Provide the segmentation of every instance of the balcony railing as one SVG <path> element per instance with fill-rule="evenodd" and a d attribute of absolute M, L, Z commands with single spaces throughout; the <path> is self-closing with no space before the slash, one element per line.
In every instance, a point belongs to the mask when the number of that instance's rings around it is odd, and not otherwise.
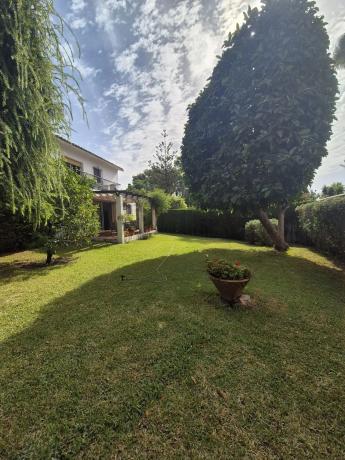
<path fill-rule="evenodd" d="M 83 175 L 94 181 L 93 188 L 93 190 L 100 191 L 116 191 L 118 188 L 119 184 L 97 176 L 90 174 L 91 173 L 82 172 Z"/>

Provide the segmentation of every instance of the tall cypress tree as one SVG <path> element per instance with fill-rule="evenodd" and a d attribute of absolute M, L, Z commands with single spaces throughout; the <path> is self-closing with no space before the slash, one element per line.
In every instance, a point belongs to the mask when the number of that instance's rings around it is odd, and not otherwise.
<path fill-rule="evenodd" d="M 2 208 L 21 213 L 36 224 L 40 224 L 50 216 L 52 195 L 61 195 L 63 191 L 61 175 L 65 169 L 61 167 L 58 147 L 55 134 L 69 135 L 71 109 L 69 94 L 74 93 L 82 104 L 73 63 L 73 55 L 64 34 L 65 24 L 54 9 L 53 0 L 7 0 L 0 3 L 0 47 L 1 51 L 0 70 L 0 201 Z"/>
<path fill-rule="evenodd" d="M 314 1 L 304 0 L 263 0 L 261 10 L 248 8 L 244 23 L 224 44 L 224 50 L 208 84 L 190 109 L 183 142 L 182 161 L 191 190 L 204 206 L 225 209 L 238 209 L 257 214 L 279 250 L 285 250 L 288 246 L 284 240 L 284 212 L 289 202 L 310 184 L 323 157 L 327 155 L 326 144 L 331 134 L 331 126 L 334 119 L 337 87 L 334 64 L 329 53 L 329 39 L 323 18 L 319 14 Z M 267 214 L 276 209 L 280 222 L 279 233 L 271 224 Z"/>

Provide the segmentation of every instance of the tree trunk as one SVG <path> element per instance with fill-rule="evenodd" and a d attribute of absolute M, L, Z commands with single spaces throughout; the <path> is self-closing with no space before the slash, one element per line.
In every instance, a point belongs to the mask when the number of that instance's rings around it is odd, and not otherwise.
<path fill-rule="evenodd" d="M 47 249 L 46 256 L 47 256 L 46 259 L 46 263 L 47 265 L 51 264 L 53 256 L 53 250 L 49 249 Z"/>
<path fill-rule="evenodd" d="M 282 222 L 280 219 L 280 225 L 278 231 L 276 229 L 269 219 L 268 214 L 263 210 L 259 210 L 259 217 L 262 224 L 265 229 L 272 240 L 274 245 L 274 247 L 277 251 L 282 252 L 286 251 L 290 246 L 285 242 L 284 233 L 284 227 L 280 227 L 284 220 L 282 216 Z M 285 215 L 285 211 L 284 209 L 283 216 Z"/>
<path fill-rule="evenodd" d="M 278 230 L 280 237 L 284 242 L 285 240 L 285 213 L 288 208 L 289 207 L 284 207 L 286 208 L 280 208 L 278 212 Z"/>

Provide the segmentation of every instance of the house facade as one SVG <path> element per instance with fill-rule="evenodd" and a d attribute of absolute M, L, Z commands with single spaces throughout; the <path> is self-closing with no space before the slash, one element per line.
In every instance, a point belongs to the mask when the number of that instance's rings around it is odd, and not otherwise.
<path fill-rule="evenodd" d="M 62 155 L 68 167 L 78 174 L 81 174 L 95 180 L 94 190 L 101 193 L 95 193 L 94 201 L 99 204 L 101 229 L 105 231 L 115 230 L 116 226 L 116 202 L 115 197 L 110 194 L 102 194 L 101 192 L 115 191 L 119 189 L 118 177 L 119 171 L 123 171 L 123 168 L 82 147 L 75 144 L 65 139 L 59 137 L 58 140 Z M 131 215 L 136 219 L 136 203 L 126 199 L 124 202 L 124 212 Z"/>
<path fill-rule="evenodd" d="M 101 236 L 116 240 L 121 243 L 136 235 L 141 235 L 145 233 L 142 203 L 138 205 L 140 197 L 120 190 L 118 173 L 124 170 L 123 168 L 80 146 L 58 136 L 58 142 L 60 147 L 60 151 L 68 167 L 76 173 L 90 178 L 94 180 L 94 202 L 99 205 L 100 222 L 102 231 Z M 150 231 L 155 230 L 156 224 L 156 219 L 155 212 L 153 209 L 152 220 L 153 226 Z M 128 230 L 125 225 L 125 221 L 132 222 Z"/>

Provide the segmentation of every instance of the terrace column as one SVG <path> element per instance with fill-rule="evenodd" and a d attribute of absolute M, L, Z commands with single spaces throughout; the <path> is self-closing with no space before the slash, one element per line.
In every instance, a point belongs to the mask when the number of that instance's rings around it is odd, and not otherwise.
<path fill-rule="evenodd" d="M 123 218 L 124 213 L 123 210 L 123 197 L 122 195 L 118 195 L 117 197 L 116 195 L 116 212 L 117 232 L 117 242 L 121 244 L 125 243 L 124 221 Z"/>
<path fill-rule="evenodd" d="M 157 228 L 157 220 L 156 209 L 153 207 L 151 207 L 152 217 L 152 226 L 155 231 Z"/>
<path fill-rule="evenodd" d="M 144 207 L 142 202 L 140 201 L 139 200 L 138 207 L 138 217 L 139 231 L 140 233 L 144 233 Z"/>

